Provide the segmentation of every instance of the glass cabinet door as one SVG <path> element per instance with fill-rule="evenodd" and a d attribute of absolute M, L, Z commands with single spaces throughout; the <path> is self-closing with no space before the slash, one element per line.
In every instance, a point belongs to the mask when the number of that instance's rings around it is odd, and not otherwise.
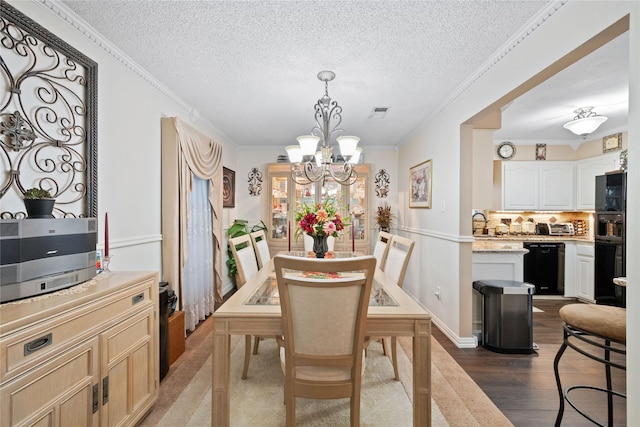
<path fill-rule="evenodd" d="M 334 199 L 340 208 L 340 212 L 343 218 L 351 217 L 353 226 L 346 226 L 341 236 L 336 242 L 336 250 L 350 251 L 353 245 L 357 251 L 369 253 L 369 215 L 367 195 L 369 182 L 369 172 L 368 165 L 358 165 L 356 169 L 358 173 L 358 177 L 355 183 L 349 186 L 344 186 L 332 180 L 327 179 L 325 183 L 317 182 L 304 185 L 296 184 L 291 177 L 289 164 L 270 164 L 269 169 L 269 183 L 270 187 L 268 213 L 268 238 L 270 249 L 275 253 L 290 246 L 295 250 L 300 250 L 303 244 L 302 239 L 295 239 L 295 211 L 302 203 L 310 205 L 324 202 L 328 198 Z M 352 229 L 354 239 L 352 240 Z"/>
<path fill-rule="evenodd" d="M 270 208 L 271 212 L 270 217 L 270 225 L 271 239 L 275 239 L 285 241 L 288 239 L 288 221 L 289 201 L 288 197 L 289 183 L 289 177 L 285 175 L 271 176 L 271 197 Z"/>
<path fill-rule="evenodd" d="M 367 202 L 366 198 L 367 194 L 367 177 L 359 175 L 357 179 L 349 188 L 349 201 L 348 199 L 349 215 L 351 216 L 353 226 L 351 230 L 349 230 L 349 239 L 354 238 L 356 243 L 367 241 L 368 225 L 368 215 L 370 215 L 367 208 Z M 352 230 L 354 234 L 353 238 L 351 234 Z"/>

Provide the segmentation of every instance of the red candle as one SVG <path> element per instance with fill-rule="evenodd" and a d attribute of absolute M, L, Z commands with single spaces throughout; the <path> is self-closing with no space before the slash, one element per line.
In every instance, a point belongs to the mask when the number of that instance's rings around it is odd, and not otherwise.
<path fill-rule="evenodd" d="M 352 222 L 352 234 L 351 232 L 352 238 L 352 252 L 355 252 L 355 236 L 354 229 L 354 225 Z"/>
<path fill-rule="evenodd" d="M 287 231 L 288 239 L 288 251 L 291 252 L 291 230 L 290 221 L 288 221 L 288 233 Z"/>
<path fill-rule="evenodd" d="M 105 257 L 109 256 L 109 238 L 108 217 L 108 213 L 105 213 L 104 232 L 104 255 Z"/>

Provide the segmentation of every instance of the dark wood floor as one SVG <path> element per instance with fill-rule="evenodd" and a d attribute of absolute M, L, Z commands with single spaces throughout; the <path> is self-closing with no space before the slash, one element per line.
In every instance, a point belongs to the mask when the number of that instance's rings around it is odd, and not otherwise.
<path fill-rule="evenodd" d="M 481 388 L 493 402 L 509 419 L 517 427 L 528 427 L 553 426 L 556 418 L 559 402 L 553 367 L 554 358 L 562 341 L 562 322 L 557 312 L 562 305 L 576 301 L 544 299 L 534 299 L 534 306 L 544 311 L 543 313 L 533 312 L 533 339 L 540 349 L 533 354 L 527 355 L 502 354 L 489 351 L 482 347 L 471 349 L 458 349 L 434 324 L 433 335 Z M 604 366 L 593 361 L 568 348 L 565 352 L 559 365 L 563 387 L 579 384 L 588 384 L 605 388 Z M 606 394 L 601 392 L 576 390 L 571 393 L 572 400 L 582 409 L 588 409 L 590 414 L 602 423 L 606 425 Z M 592 425 L 567 404 L 562 424 L 563 427 Z M 626 399 L 614 398 L 614 421 L 616 426 L 626 426 Z M 626 394 L 626 379 L 625 372 L 617 369 L 612 369 L 614 389 Z"/>

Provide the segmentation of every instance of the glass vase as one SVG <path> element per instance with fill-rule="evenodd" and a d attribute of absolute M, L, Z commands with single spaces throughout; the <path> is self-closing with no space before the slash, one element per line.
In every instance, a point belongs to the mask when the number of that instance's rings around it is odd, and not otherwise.
<path fill-rule="evenodd" d="M 313 251 L 317 258 L 324 258 L 326 253 L 328 250 L 328 244 L 327 240 L 328 236 L 326 235 L 315 235 L 317 236 L 312 236 L 314 241 L 313 246 Z"/>

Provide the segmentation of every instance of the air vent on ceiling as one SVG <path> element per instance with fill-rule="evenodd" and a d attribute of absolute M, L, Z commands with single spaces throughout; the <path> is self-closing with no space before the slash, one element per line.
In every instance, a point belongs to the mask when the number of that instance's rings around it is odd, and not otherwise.
<path fill-rule="evenodd" d="M 389 107 L 374 107 L 371 112 L 369 118 L 370 119 L 384 119 L 389 109 Z"/>

